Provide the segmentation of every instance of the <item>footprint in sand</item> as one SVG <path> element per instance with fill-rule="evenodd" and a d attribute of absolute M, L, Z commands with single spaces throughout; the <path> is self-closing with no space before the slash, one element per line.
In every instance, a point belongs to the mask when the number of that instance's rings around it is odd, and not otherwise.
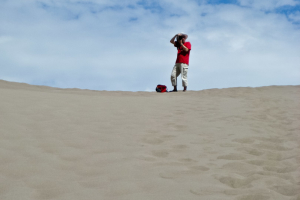
<path fill-rule="evenodd" d="M 156 158 L 148 156 L 141 156 L 137 158 L 140 160 L 147 161 L 149 162 L 152 162 L 156 161 Z"/>
<path fill-rule="evenodd" d="M 28 185 L 36 191 L 37 191 L 35 195 L 36 195 L 36 199 L 57 199 L 61 198 L 64 194 L 70 192 L 69 188 L 67 186 L 61 187 L 57 180 L 42 180 L 38 179 L 33 182 L 32 182 L 27 183 Z"/>
<path fill-rule="evenodd" d="M 178 131 L 182 131 L 186 130 L 187 126 L 185 125 L 175 125 L 176 130 Z"/>
<path fill-rule="evenodd" d="M 152 154 L 157 157 L 164 158 L 168 157 L 169 153 L 167 150 L 154 150 L 156 151 L 152 151 Z"/>
<path fill-rule="evenodd" d="M 297 155 L 292 155 L 289 153 L 272 152 L 271 152 L 267 152 L 266 154 L 266 158 L 269 160 L 280 161 L 291 159 L 298 159 L 299 161 L 299 156 Z"/>
<path fill-rule="evenodd" d="M 173 179 L 178 177 L 180 175 L 178 173 L 174 172 L 161 172 L 163 173 L 159 173 L 159 176 L 164 179 Z"/>
<path fill-rule="evenodd" d="M 181 150 L 186 149 L 189 147 L 186 145 L 174 145 L 171 147 L 175 150 Z"/>
<path fill-rule="evenodd" d="M 154 145 L 163 143 L 165 141 L 159 138 L 151 137 L 153 138 L 144 138 L 142 141 L 145 143 Z"/>
<path fill-rule="evenodd" d="M 292 196 L 299 195 L 300 187 L 300 186 L 290 185 L 284 185 L 280 186 L 276 186 L 272 188 L 271 189 L 285 196 Z"/>
<path fill-rule="evenodd" d="M 255 137 L 255 139 L 266 142 L 270 142 L 278 144 L 283 142 L 285 140 L 275 137 L 267 137 L 269 138 L 263 137 Z"/>
<path fill-rule="evenodd" d="M 300 167 L 296 166 L 292 166 L 282 167 L 268 166 L 267 166 L 263 167 L 264 172 L 265 171 L 269 171 L 279 173 L 285 173 L 294 172 Z"/>
<path fill-rule="evenodd" d="M 161 138 L 170 140 L 171 139 L 175 138 L 177 136 L 173 135 L 162 135 Z"/>
<path fill-rule="evenodd" d="M 210 170 L 210 168 L 203 166 L 194 166 L 190 167 L 191 170 L 202 171 L 206 171 Z"/>
<path fill-rule="evenodd" d="M 189 191 L 192 193 L 192 194 L 202 196 L 207 195 L 211 195 L 221 193 L 225 192 L 224 191 L 224 189 L 223 188 L 211 187 L 202 187 L 198 189 L 193 189 Z"/>
<path fill-rule="evenodd" d="M 278 164 L 279 163 L 275 161 L 263 160 L 250 160 L 245 162 L 247 162 L 247 163 L 258 166 L 274 166 Z"/>
<path fill-rule="evenodd" d="M 258 144 L 254 144 L 255 147 L 261 149 L 271 150 L 274 151 L 274 150 L 277 151 L 288 151 L 293 149 L 287 148 L 278 144 L 263 142 L 262 142 Z"/>
<path fill-rule="evenodd" d="M 241 152 L 245 152 L 245 153 L 255 156 L 260 156 L 264 154 L 264 151 L 258 150 L 253 148 L 241 147 L 243 148 L 238 148 L 237 151 Z"/>
<path fill-rule="evenodd" d="M 243 195 L 236 198 L 236 200 L 267 200 L 271 199 L 271 197 L 266 195 L 256 194 L 251 194 L 249 195 Z"/>
<path fill-rule="evenodd" d="M 236 173 L 237 172 L 242 172 L 244 173 L 256 171 L 257 167 L 246 163 L 238 162 L 232 162 L 228 163 L 224 165 L 223 165 L 222 169 L 224 169 L 228 171 L 231 171 Z"/>
<path fill-rule="evenodd" d="M 190 158 L 184 158 L 182 159 L 177 160 L 184 163 L 194 163 L 199 162 L 195 160 Z"/>
<path fill-rule="evenodd" d="M 248 177 L 243 179 L 239 178 L 237 178 L 228 176 L 226 177 L 216 177 L 216 179 L 217 179 L 222 183 L 232 188 L 247 188 L 252 187 L 251 182 L 257 179 L 253 177 Z"/>
<path fill-rule="evenodd" d="M 81 186 L 85 188 L 89 188 L 94 189 L 94 188 L 96 189 L 103 186 L 103 183 L 97 179 L 97 180 L 81 181 L 78 182 Z"/>
<path fill-rule="evenodd" d="M 244 144 L 250 144 L 254 143 L 255 140 L 251 138 L 242 138 L 240 139 L 236 139 L 232 140 L 232 141 Z"/>
<path fill-rule="evenodd" d="M 243 155 L 239 154 L 230 154 L 228 155 L 218 156 L 217 159 L 234 160 L 242 160 L 246 159 Z"/>
<path fill-rule="evenodd" d="M 300 194 L 299 194 L 295 196 L 290 199 L 291 200 L 300 200 Z"/>
<path fill-rule="evenodd" d="M 155 130 L 148 130 L 147 132 L 151 134 L 151 135 L 159 133 L 159 131 Z"/>
<path fill-rule="evenodd" d="M 190 167 L 190 169 L 184 170 L 178 170 L 165 172 L 159 173 L 159 175 L 161 178 L 168 179 L 173 179 L 184 176 L 184 177 L 193 176 L 197 175 L 209 170 L 209 168 L 202 166 L 193 166 L 195 167 Z"/>
<path fill-rule="evenodd" d="M 231 143 L 223 143 L 219 145 L 222 147 L 235 147 L 238 145 Z"/>
<path fill-rule="evenodd" d="M 158 137 L 154 137 L 153 135 L 149 135 L 149 136 L 144 137 L 142 140 L 143 143 L 155 145 L 161 144 L 165 142 L 170 140 L 171 139 L 175 137 L 176 136 L 170 135 L 162 135 Z"/>

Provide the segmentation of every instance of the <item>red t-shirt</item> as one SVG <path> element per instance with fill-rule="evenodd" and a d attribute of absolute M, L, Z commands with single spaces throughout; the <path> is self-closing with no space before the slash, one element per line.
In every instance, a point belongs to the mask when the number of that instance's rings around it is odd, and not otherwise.
<path fill-rule="evenodd" d="M 176 63 L 184 63 L 188 65 L 189 65 L 189 58 L 191 47 L 191 43 L 189 42 L 185 42 L 183 45 L 189 49 L 188 52 L 185 52 L 182 48 L 182 46 L 179 47 L 178 50 L 177 56 Z"/>

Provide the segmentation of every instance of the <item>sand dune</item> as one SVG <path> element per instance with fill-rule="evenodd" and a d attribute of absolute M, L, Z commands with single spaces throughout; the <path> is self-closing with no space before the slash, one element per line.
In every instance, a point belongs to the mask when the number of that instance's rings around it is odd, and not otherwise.
<path fill-rule="evenodd" d="M 104 199 L 109 200 L 121 199 L 136 200 L 181 200 L 185 199 L 224 200 L 300 200 L 300 86 L 275 86 L 255 88 L 236 88 L 193 91 L 163 94 L 144 92 L 114 92 L 71 89 L 62 89 L 0 81 L 0 200 L 34 200 L 38 199 L 77 200 L 83 199 L 94 200 Z"/>

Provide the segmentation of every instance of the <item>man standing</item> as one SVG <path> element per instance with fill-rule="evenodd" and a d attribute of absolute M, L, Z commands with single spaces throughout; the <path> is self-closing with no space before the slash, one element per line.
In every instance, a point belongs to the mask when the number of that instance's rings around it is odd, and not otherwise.
<path fill-rule="evenodd" d="M 189 63 L 189 57 L 191 48 L 191 44 L 190 42 L 186 42 L 188 35 L 183 33 L 179 33 L 174 36 L 170 41 L 177 49 L 177 57 L 175 65 L 173 68 L 171 75 L 171 79 L 172 85 L 174 88 L 172 92 L 177 92 L 177 78 L 181 73 L 182 82 L 182 86 L 184 87 L 183 91 L 186 91 L 188 83 L 187 79 L 187 75 Z M 176 39 L 178 41 L 175 41 L 175 37 Z"/>

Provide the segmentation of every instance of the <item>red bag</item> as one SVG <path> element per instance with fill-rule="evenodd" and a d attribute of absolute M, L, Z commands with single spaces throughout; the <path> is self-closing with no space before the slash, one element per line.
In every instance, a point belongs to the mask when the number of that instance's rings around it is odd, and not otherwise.
<path fill-rule="evenodd" d="M 156 91 L 161 93 L 165 92 L 169 92 L 167 90 L 167 86 L 163 85 L 157 85 L 156 90 Z"/>

